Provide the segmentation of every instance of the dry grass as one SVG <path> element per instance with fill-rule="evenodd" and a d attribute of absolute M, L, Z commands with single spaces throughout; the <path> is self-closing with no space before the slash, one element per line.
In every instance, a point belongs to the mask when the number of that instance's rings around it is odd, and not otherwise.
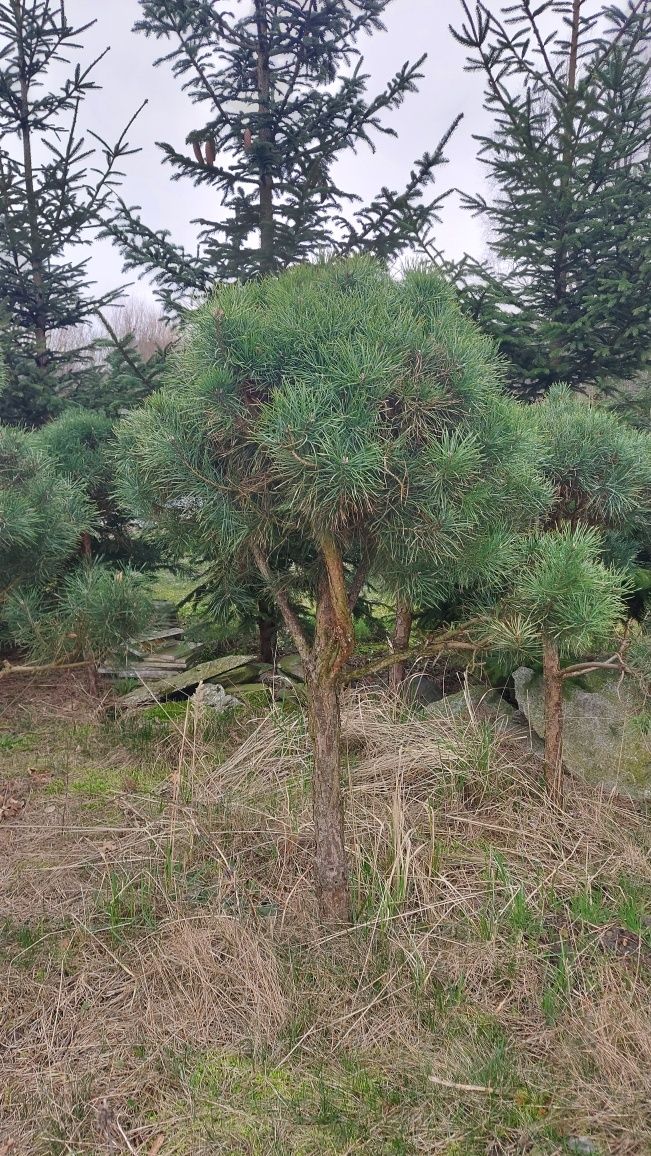
<path fill-rule="evenodd" d="M 584 1151 L 640 1156 L 651 1151 L 650 868 L 648 823 L 633 806 L 572 782 L 563 815 L 549 813 L 527 737 L 476 714 L 465 724 L 420 718 L 381 697 L 350 695 L 344 711 L 348 830 L 357 923 L 352 930 L 326 936 L 317 923 L 310 887 L 310 764 L 303 717 L 286 711 L 215 728 L 191 714 L 107 725 L 74 681 L 56 689 L 37 686 L 17 700 L 5 686 L 0 729 L 12 791 L 23 791 L 27 806 L 0 830 L 0 978 L 0 1152 L 5 1156 L 134 1152 L 151 1156 L 366 1153 L 371 1156 L 418 1152 L 465 1156 Z"/>

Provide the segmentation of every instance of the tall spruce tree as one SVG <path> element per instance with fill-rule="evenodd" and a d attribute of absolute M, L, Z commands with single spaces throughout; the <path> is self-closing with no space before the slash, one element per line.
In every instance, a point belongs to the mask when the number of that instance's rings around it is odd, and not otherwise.
<path fill-rule="evenodd" d="M 0 421 L 37 426 L 58 410 L 62 376 L 68 396 L 89 368 L 82 349 L 54 350 L 50 338 L 53 331 L 76 326 L 117 294 L 94 294 L 87 270 L 88 258 L 71 254 L 71 249 L 87 242 L 102 213 L 106 212 L 118 175 L 117 164 L 129 151 L 124 132 L 113 146 L 90 131 L 91 145 L 78 128 L 84 99 L 95 88 L 94 69 L 103 55 L 87 64 L 74 64 L 62 80 L 60 71 L 93 21 L 77 28 L 68 22 L 63 0 L 0 0 L 0 309 L 5 323 L 2 328 L 6 378 L 0 397 Z"/>
<path fill-rule="evenodd" d="M 485 74 L 485 109 L 494 117 L 491 133 L 477 137 L 494 193 L 489 196 L 466 196 L 466 207 L 484 218 L 500 274 L 487 271 L 468 259 L 463 266 L 465 301 L 488 332 L 497 337 L 510 363 L 513 387 L 524 397 L 534 398 L 560 379 L 577 389 L 609 379 L 628 378 L 643 365 L 651 347 L 651 10 L 648 0 L 606 5 L 596 13 L 587 0 L 519 0 L 503 8 L 460 0 L 466 21 L 452 34 L 469 52 L 467 69 Z"/>
<path fill-rule="evenodd" d="M 134 29 L 164 42 L 170 47 L 156 62 L 169 64 L 193 102 L 204 110 L 205 121 L 187 137 L 187 151 L 171 143 L 159 143 L 175 180 L 185 178 L 214 190 L 216 206 L 224 207 L 217 220 L 201 220 L 197 255 L 173 243 L 166 232 L 153 230 L 125 203 L 107 228 L 125 257 L 126 267 L 151 274 L 167 306 L 207 292 L 218 282 L 242 280 L 279 270 L 324 251 L 347 254 L 369 250 L 385 259 L 393 258 L 430 230 L 443 196 L 428 193 L 452 128 L 432 151 L 426 151 L 415 163 L 405 186 L 397 192 L 384 186 L 368 205 L 338 184 L 337 161 L 363 144 L 373 149 L 377 134 L 395 134 L 384 119 L 415 89 L 425 57 L 401 67 L 383 92 L 368 98 L 358 43 L 360 35 L 382 29 L 381 17 L 391 0 L 255 0 L 252 4 L 236 2 L 229 13 L 212 0 L 141 0 L 142 14 Z"/>

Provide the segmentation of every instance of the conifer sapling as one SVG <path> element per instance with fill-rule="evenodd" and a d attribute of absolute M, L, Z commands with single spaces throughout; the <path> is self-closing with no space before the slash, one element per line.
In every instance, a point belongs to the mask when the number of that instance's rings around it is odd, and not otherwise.
<path fill-rule="evenodd" d="M 499 364 L 492 346 L 461 313 L 451 290 L 438 274 L 413 269 L 397 282 L 370 258 L 295 267 L 277 277 L 222 288 L 189 321 L 164 388 L 126 418 L 121 430 L 122 496 L 134 511 L 156 519 L 180 553 L 198 542 L 232 572 L 254 565 L 279 609 L 305 667 L 314 758 L 313 789 L 316 888 L 323 919 L 346 920 L 350 915 L 339 760 L 340 694 L 355 643 L 352 612 L 368 576 L 388 573 L 411 594 L 416 585 L 439 589 L 464 569 L 470 546 L 490 533 L 502 547 L 482 554 L 485 568 L 499 565 L 516 529 L 544 507 L 546 491 L 535 470 L 536 449 L 522 410 L 501 393 Z M 317 613 L 313 640 L 307 635 L 291 604 L 309 590 Z"/>

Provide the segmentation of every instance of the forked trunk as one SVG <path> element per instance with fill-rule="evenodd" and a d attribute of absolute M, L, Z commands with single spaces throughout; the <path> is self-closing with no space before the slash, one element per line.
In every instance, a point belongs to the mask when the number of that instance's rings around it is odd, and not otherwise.
<path fill-rule="evenodd" d="M 544 717 L 545 725 L 544 754 L 544 770 L 547 789 L 550 799 L 555 806 L 563 806 L 563 767 L 562 763 L 563 747 L 563 679 L 557 645 L 554 640 L 543 636 Z"/>
<path fill-rule="evenodd" d="M 321 916 L 324 922 L 331 924 L 343 924 L 350 921 L 350 910 L 339 758 L 341 726 L 338 689 L 334 681 L 308 683 L 310 732 L 314 751 L 313 794 L 313 813 L 315 837 L 315 886 Z"/>
<path fill-rule="evenodd" d="M 329 535 L 325 535 L 320 543 L 323 565 L 318 585 L 314 641 L 311 646 L 282 589 L 275 590 L 276 602 L 304 664 L 308 695 L 309 721 L 314 760 L 313 782 L 314 862 L 315 887 L 320 915 L 325 924 L 338 925 L 350 923 L 351 913 L 345 845 L 343 803 L 340 776 L 340 681 L 343 669 L 354 648 L 354 633 L 350 604 L 355 595 L 347 590 L 341 553 Z M 273 589 L 273 577 L 268 563 L 261 551 L 254 547 L 254 556 L 261 574 L 269 589 Z"/>
<path fill-rule="evenodd" d="M 392 643 L 393 650 L 398 653 L 408 649 L 409 645 L 413 620 L 412 610 L 409 604 L 398 598 L 396 604 L 396 620 Z M 389 673 L 389 687 L 394 693 L 398 692 L 405 676 L 406 665 L 403 660 L 391 667 Z"/>

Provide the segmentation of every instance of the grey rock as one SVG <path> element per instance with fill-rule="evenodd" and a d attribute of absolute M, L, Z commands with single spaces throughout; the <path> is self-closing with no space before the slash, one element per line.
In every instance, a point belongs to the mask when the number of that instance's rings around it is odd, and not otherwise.
<path fill-rule="evenodd" d="M 577 1137 L 572 1137 L 567 1140 L 567 1146 L 569 1150 L 581 1156 L 599 1156 L 600 1150 L 599 1146 L 588 1137 L 581 1136 Z"/>
<path fill-rule="evenodd" d="M 414 672 L 405 679 L 402 689 L 403 696 L 409 702 L 427 705 L 440 701 L 443 697 L 439 683 L 423 672 Z"/>
<path fill-rule="evenodd" d="M 216 683 L 200 684 L 191 697 L 193 703 L 200 707 L 205 707 L 220 714 L 232 708 L 243 705 L 239 699 L 227 693 L 222 685 Z"/>
<path fill-rule="evenodd" d="M 589 782 L 638 800 L 651 800 L 651 737 L 638 722 L 647 709 L 644 697 L 633 680 L 603 670 L 578 679 L 567 679 L 564 684 L 563 758 L 568 771 Z M 523 666 L 513 676 L 517 702 L 534 732 L 544 738 L 544 704 L 542 676 Z"/>
<path fill-rule="evenodd" d="M 472 714 L 478 710 L 483 714 L 502 721 L 508 724 L 514 713 L 514 709 L 509 703 L 505 701 L 500 691 L 482 686 L 468 686 L 466 690 L 445 696 L 438 701 L 429 705 L 425 709 L 428 717 L 459 721 L 470 720 Z"/>
<path fill-rule="evenodd" d="M 250 662 L 231 670 L 229 670 L 220 677 L 220 681 L 226 686 L 234 686 L 240 683 L 248 683 L 257 681 L 263 671 L 273 669 L 267 664 L 263 664 L 259 662 Z"/>
<path fill-rule="evenodd" d="M 286 689 L 287 690 L 294 689 L 294 683 L 288 676 L 270 669 L 260 673 L 260 683 L 274 690 Z"/>
<path fill-rule="evenodd" d="M 284 674 L 297 681 L 304 682 L 305 680 L 303 664 L 298 654 L 288 654 L 279 660 L 278 667 Z"/>

